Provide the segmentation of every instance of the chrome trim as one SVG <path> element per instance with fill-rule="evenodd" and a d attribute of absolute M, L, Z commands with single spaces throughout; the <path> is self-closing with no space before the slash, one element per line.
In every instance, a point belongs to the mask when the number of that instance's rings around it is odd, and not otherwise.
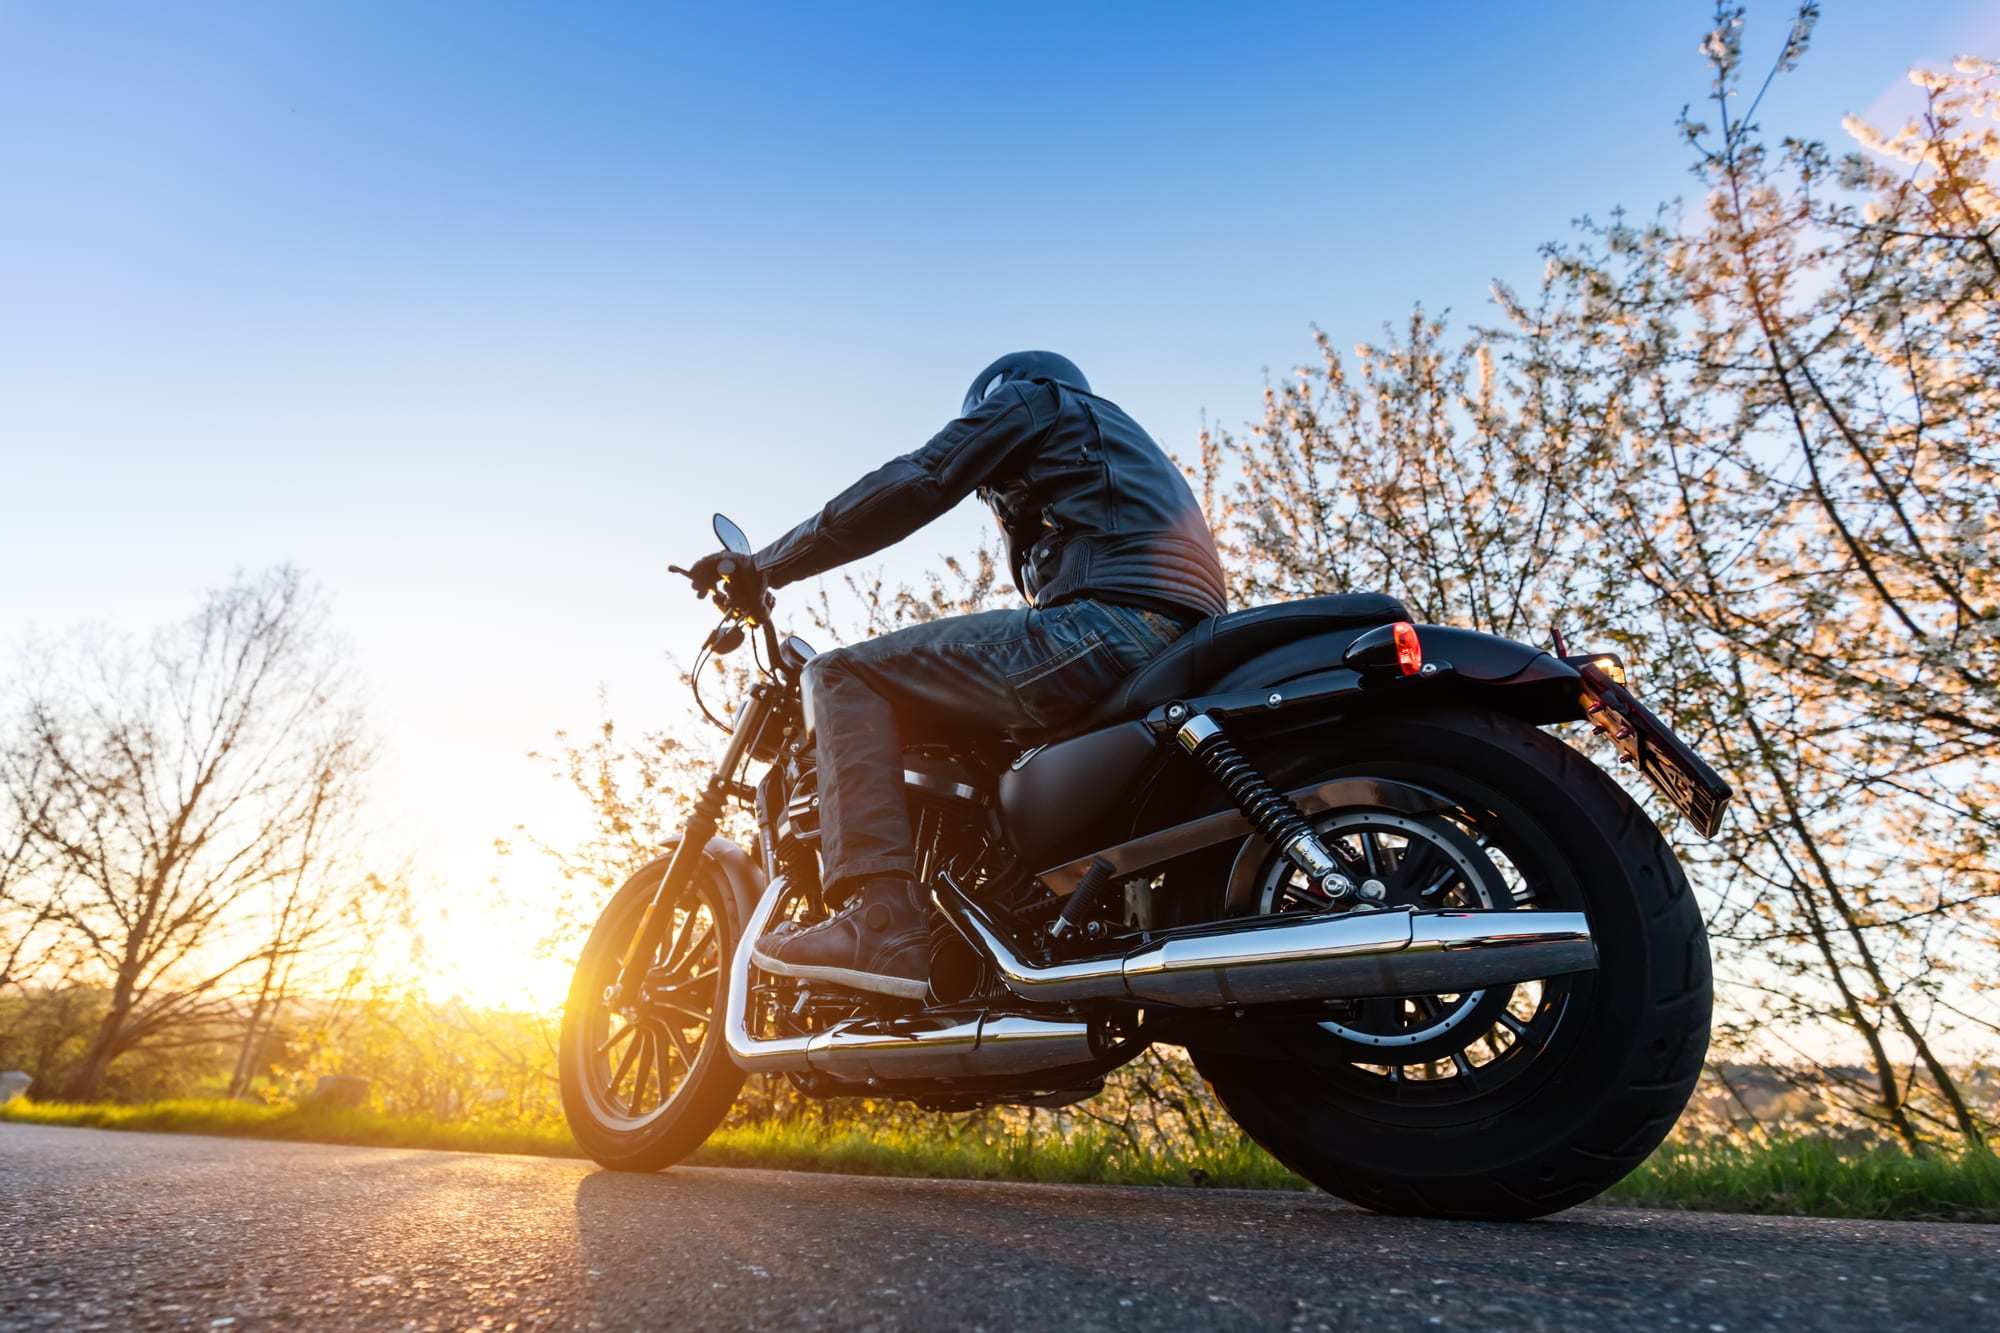
<path fill-rule="evenodd" d="M 888 1020 L 853 1020 L 812 1038 L 806 1057 L 814 1070 L 847 1081 L 1005 1077 L 1094 1064 L 1098 1054 L 1088 1022 L 968 1009 L 957 1014 L 929 1012 Z"/>
<path fill-rule="evenodd" d="M 1016 1076 L 1102 1064 L 1100 1045 L 1087 1022 L 972 1009 L 926 1011 L 889 1020 L 857 1019 L 813 1035 L 760 1040 L 749 1034 L 747 1019 L 751 950 L 767 928 L 787 888 L 783 876 L 772 880 L 747 921 L 731 961 L 725 1007 L 724 1034 L 731 1061 L 748 1072 L 819 1072 L 846 1081 Z"/>
<path fill-rule="evenodd" d="M 1289 794 L 1308 817 L 1336 808 L 1385 811 L 1395 815 L 1410 816 L 1450 811 L 1454 806 L 1446 797 L 1414 785 L 1365 778 L 1336 780 L 1307 793 Z M 1255 898 L 1259 875 L 1270 855 L 1270 848 L 1260 835 L 1251 834 L 1240 847 L 1225 882 L 1223 917 L 1247 916 L 1261 909 Z"/>
<path fill-rule="evenodd" d="M 973 945 L 987 954 L 1006 989 L 1028 1001 L 1128 1000 L 1182 1007 L 1214 1007 L 1389 995 L 1456 992 L 1595 969 L 1598 956 L 1583 913 L 1528 911 L 1477 912 L 1361 911 L 1334 916 L 1265 918 L 1162 939 L 1127 954 L 1037 967 L 1022 957 L 980 905 L 952 886 L 940 885 L 934 894 L 939 907 Z"/>
<path fill-rule="evenodd" d="M 1359 961 L 1396 954 L 1412 945 L 1414 925 L 1410 912 L 1366 912 L 1286 924 L 1282 920 L 1225 933 L 1165 940 L 1146 947 L 1123 959 L 1122 977 L 1127 993 L 1137 999 L 1179 1006 L 1219 1006 L 1231 1004 L 1283 1002 L 1379 992 L 1372 976 L 1361 980 L 1359 989 L 1341 985 Z"/>
<path fill-rule="evenodd" d="M 732 956 L 725 994 L 725 1039 L 732 1061 L 747 1072 L 781 1072 L 805 1070 L 810 1037 L 803 1036 L 759 1040 L 749 1034 L 747 1019 L 752 951 L 757 940 L 764 934 L 789 884 L 781 874 L 771 880 L 747 920 Z"/>
<path fill-rule="evenodd" d="M 902 772 L 905 784 L 933 794 L 968 801 L 978 802 L 982 800 L 982 793 L 975 787 L 966 784 L 954 782 L 947 778 L 906 769 Z"/>
<path fill-rule="evenodd" d="M 992 963 L 1006 988 L 1020 998 L 1039 1004 L 1122 994 L 1123 958 L 1117 957 L 1036 967 L 1023 960 L 984 911 L 963 894 L 941 887 L 933 889 L 934 900 L 955 928 Z"/>
<path fill-rule="evenodd" d="M 1310 829 L 1305 829 L 1289 839 L 1281 849 L 1286 858 L 1308 873 L 1316 885 L 1339 872 L 1339 867 L 1331 853 Z"/>
<path fill-rule="evenodd" d="M 1197 713 L 1180 726 L 1175 733 L 1176 740 L 1187 753 L 1194 754 L 1203 744 L 1223 733 L 1223 728 L 1206 714 Z"/>

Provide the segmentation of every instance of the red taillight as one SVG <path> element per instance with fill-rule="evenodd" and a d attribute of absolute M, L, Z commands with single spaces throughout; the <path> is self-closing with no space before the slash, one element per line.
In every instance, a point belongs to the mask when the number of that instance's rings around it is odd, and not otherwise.
<path fill-rule="evenodd" d="M 1406 621 L 1398 621 L 1393 624 L 1393 635 L 1399 669 L 1403 676 L 1416 675 L 1422 670 L 1423 660 L 1421 645 L 1414 625 Z"/>

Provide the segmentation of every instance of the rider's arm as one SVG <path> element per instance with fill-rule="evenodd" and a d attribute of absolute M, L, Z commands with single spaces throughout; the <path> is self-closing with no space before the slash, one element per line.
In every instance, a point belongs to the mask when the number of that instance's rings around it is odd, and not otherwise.
<path fill-rule="evenodd" d="M 753 559 L 767 586 L 776 587 L 818 574 L 887 547 L 945 513 L 984 482 L 998 474 L 1017 451 L 1035 444 L 1054 422 L 1058 404 L 1057 391 L 1047 383 L 1008 383 L 993 392 L 967 415 L 950 423 L 925 445 L 874 470 L 828 502 L 821 511 L 757 553 Z"/>

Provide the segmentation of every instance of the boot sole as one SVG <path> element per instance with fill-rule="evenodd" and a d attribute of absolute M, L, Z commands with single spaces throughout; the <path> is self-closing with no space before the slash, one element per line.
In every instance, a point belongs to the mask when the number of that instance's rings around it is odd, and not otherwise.
<path fill-rule="evenodd" d="M 821 981 L 851 989 L 909 999 L 924 1000 L 928 995 L 928 981 L 902 978 L 838 967 L 789 963 L 766 954 L 753 945 L 752 962 L 766 972 L 800 979 Z"/>

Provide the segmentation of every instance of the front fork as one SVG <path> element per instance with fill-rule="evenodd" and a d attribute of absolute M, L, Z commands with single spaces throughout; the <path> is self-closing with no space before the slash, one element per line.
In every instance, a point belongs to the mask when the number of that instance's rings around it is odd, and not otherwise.
<path fill-rule="evenodd" d="M 621 962 L 619 974 L 604 996 L 606 1005 L 616 1006 L 637 993 L 653 953 L 673 916 L 669 906 L 691 882 L 711 840 L 716 834 L 726 801 L 740 790 L 735 776 L 754 737 L 759 733 L 775 692 L 767 683 L 754 684 L 733 721 L 729 745 L 692 808 L 688 822 Z"/>

